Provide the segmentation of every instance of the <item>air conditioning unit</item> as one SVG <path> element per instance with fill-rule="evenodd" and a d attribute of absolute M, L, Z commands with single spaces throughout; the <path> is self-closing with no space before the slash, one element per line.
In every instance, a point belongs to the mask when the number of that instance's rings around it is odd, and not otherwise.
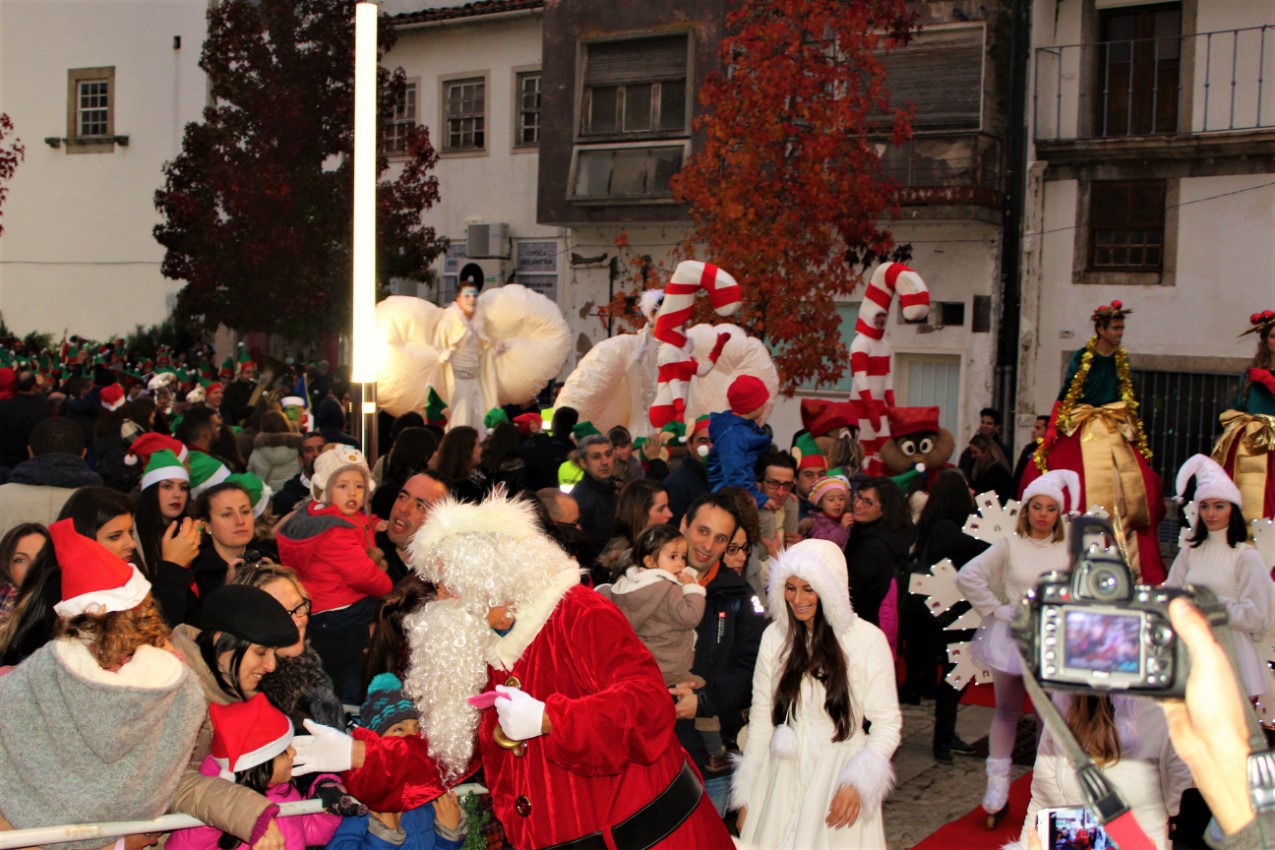
<path fill-rule="evenodd" d="M 472 223 L 467 226 L 467 255 L 471 258 L 508 258 L 510 245 L 509 232 L 509 227 L 507 223 Z"/>

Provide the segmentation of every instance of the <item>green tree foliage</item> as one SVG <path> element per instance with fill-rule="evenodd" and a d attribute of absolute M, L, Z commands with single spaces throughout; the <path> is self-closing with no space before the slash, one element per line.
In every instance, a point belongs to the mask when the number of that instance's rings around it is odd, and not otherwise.
<path fill-rule="evenodd" d="M 313 341 L 324 332 L 348 328 L 351 289 L 354 5 L 350 0 L 225 0 L 209 9 L 209 34 L 199 63 L 208 76 L 213 101 L 199 122 L 187 124 L 181 154 L 164 168 L 165 182 L 154 198 L 162 220 L 153 233 L 166 250 L 161 272 L 186 284 L 178 295 L 175 317 L 197 329 L 211 330 L 221 323 L 238 330 L 274 333 L 296 341 Z M 420 219 L 440 197 L 433 169 L 438 157 L 423 126 L 409 133 L 406 156 L 395 178 L 378 183 L 378 274 L 383 282 L 391 277 L 420 277 L 446 244 Z M 384 129 L 405 89 L 404 72 L 379 72 L 378 123 Z M 382 56 L 394 43 L 393 28 L 381 22 L 379 44 Z M 389 168 L 383 156 L 378 162 L 378 176 Z"/>

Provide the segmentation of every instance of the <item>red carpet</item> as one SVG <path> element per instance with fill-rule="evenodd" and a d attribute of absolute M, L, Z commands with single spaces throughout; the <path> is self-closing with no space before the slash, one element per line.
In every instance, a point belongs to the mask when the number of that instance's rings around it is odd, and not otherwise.
<path fill-rule="evenodd" d="M 914 846 L 912 850 L 998 850 L 1002 845 L 1019 840 L 1024 817 L 1030 800 L 1031 771 L 1011 784 L 1009 799 L 1009 811 L 993 831 L 985 828 L 986 813 L 977 805 L 970 813 L 945 825 Z"/>

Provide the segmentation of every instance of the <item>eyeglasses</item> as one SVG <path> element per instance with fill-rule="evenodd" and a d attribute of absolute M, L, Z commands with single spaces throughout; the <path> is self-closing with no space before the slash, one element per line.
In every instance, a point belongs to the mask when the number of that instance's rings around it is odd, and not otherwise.
<path fill-rule="evenodd" d="M 853 499 L 857 502 L 861 502 L 868 507 L 876 506 L 879 503 L 861 494 L 856 494 Z"/>
<path fill-rule="evenodd" d="M 746 555 L 750 553 L 751 546 L 747 544 L 735 544 L 731 543 L 726 548 L 726 553 L 733 556 L 742 553 Z"/>
<path fill-rule="evenodd" d="M 311 611 L 312 603 L 310 599 L 304 599 L 302 602 L 293 608 L 288 610 L 288 614 L 293 618 L 308 617 Z"/>
<path fill-rule="evenodd" d="M 763 483 L 768 486 L 781 490 L 791 490 L 795 487 L 795 482 L 791 481 L 782 482 L 772 478 L 763 479 Z"/>

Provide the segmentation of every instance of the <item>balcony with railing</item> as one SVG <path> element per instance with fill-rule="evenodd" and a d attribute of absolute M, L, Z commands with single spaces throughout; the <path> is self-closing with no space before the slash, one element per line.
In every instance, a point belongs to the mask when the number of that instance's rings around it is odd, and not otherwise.
<path fill-rule="evenodd" d="M 1160 37 L 1113 40 L 1037 48 L 1033 61 L 1034 87 L 1031 109 L 1036 144 L 1117 139 L 1222 135 L 1275 129 L 1275 85 L 1265 85 L 1265 76 L 1275 69 L 1275 23 L 1262 26 Z"/>
<path fill-rule="evenodd" d="M 969 205 L 999 209 L 1002 199 L 1002 152 L 1000 139 L 981 131 L 919 133 L 899 146 L 881 145 L 881 155 L 883 172 L 898 185 L 898 201 L 905 206 Z"/>

